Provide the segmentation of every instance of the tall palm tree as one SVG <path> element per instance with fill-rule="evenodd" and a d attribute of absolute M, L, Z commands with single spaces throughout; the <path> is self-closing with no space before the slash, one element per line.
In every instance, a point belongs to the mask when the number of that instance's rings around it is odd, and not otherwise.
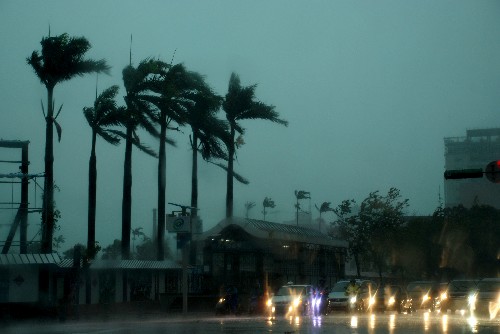
<path fill-rule="evenodd" d="M 27 62 L 34 70 L 37 76 L 47 89 L 47 114 L 45 115 L 46 127 L 45 162 L 45 172 L 43 206 L 42 215 L 42 236 L 41 249 L 42 253 L 51 253 L 54 224 L 54 186 L 53 163 L 54 159 L 53 152 L 53 128 L 57 114 L 54 118 L 54 102 L 53 97 L 54 89 L 57 84 L 71 79 L 77 76 L 82 76 L 86 74 L 103 72 L 108 73 L 110 68 L 103 59 L 99 60 L 84 59 L 86 53 L 91 47 L 90 43 L 83 37 L 69 37 L 67 33 L 54 37 L 43 37 L 41 41 L 41 52 L 35 51 L 27 58 Z M 57 133 L 61 134 L 59 128 Z"/>
<path fill-rule="evenodd" d="M 161 64 L 154 60 L 146 59 L 135 68 L 131 65 L 126 66 L 122 72 L 123 79 L 126 92 L 125 100 L 126 108 L 119 108 L 121 116 L 121 124 L 125 128 L 125 132 L 114 130 L 113 133 L 125 139 L 124 179 L 123 184 L 122 213 L 122 238 L 121 243 L 122 259 L 130 259 L 131 214 L 132 200 L 132 147 L 133 145 L 150 156 L 157 157 L 156 152 L 148 147 L 141 143 L 138 133 L 139 128 L 144 129 L 155 137 L 160 137 L 151 120 L 154 116 L 156 108 L 150 101 L 154 89 L 158 84 L 159 76 L 162 71 Z"/>
<path fill-rule="evenodd" d="M 190 93 L 193 104 L 188 108 L 187 121 L 191 128 L 190 143 L 192 151 L 192 168 L 191 207 L 198 208 L 198 154 L 200 154 L 204 160 L 209 161 L 216 159 L 227 159 L 227 154 L 224 147 L 224 139 L 227 134 L 228 125 L 226 121 L 217 118 L 217 114 L 222 103 L 222 97 L 216 95 L 198 74 L 191 72 L 191 76 L 195 79 L 195 90 Z M 192 213 L 195 218 L 197 215 L 197 209 L 193 209 Z"/>
<path fill-rule="evenodd" d="M 255 94 L 256 84 L 244 87 L 241 86 L 239 76 L 232 72 L 229 82 L 228 90 L 223 103 L 223 107 L 230 127 L 229 139 L 226 144 L 228 149 L 227 183 L 226 202 L 226 218 L 233 217 L 233 186 L 234 160 L 236 145 L 236 133 L 244 134 L 244 130 L 238 121 L 250 119 L 261 119 L 270 121 L 287 126 L 288 122 L 279 118 L 279 114 L 275 111 L 275 107 L 271 105 L 267 105 L 261 102 L 256 100 Z"/>
<path fill-rule="evenodd" d="M 186 120 L 186 111 L 187 107 L 191 102 L 186 96 L 186 92 L 191 90 L 191 83 L 187 72 L 182 64 L 172 65 L 157 60 L 158 73 L 161 73 L 161 78 L 153 88 L 154 92 L 158 95 L 151 95 L 146 98 L 156 108 L 156 112 L 151 114 L 151 121 L 160 125 L 159 140 L 158 177 L 158 200 L 157 204 L 158 212 L 157 249 L 157 260 L 164 260 L 165 254 L 164 248 L 166 189 L 166 143 L 174 143 L 167 138 L 167 130 L 174 128 L 170 125 L 174 122 L 181 126 L 185 124 Z"/>
<path fill-rule="evenodd" d="M 97 176 L 96 151 L 96 141 L 98 136 L 102 138 L 107 142 L 113 145 L 118 145 L 121 139 L 108 129 L 109 126 L 116 126 L 120 124 L 118 109 L 115 100 L 119 87 L 114 85 L 102 92 L 96 99 L 93 107 L 84 107 L 83 112 L 85 117 L 92 130 L 92 137 L 91 152 L 89 161 L 88 212 L 88 226 L 87 249 L 90 250 L 95 247 L 95 228 L 96 206 Z"/>

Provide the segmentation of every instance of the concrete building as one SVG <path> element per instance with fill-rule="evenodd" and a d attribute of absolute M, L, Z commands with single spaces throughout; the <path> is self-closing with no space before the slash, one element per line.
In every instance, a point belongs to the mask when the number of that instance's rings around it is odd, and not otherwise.
<path fill-rule="evenodd" d="M 483 129 L 467 130 L 465 137 L 450 137 L 444 138 L 445 150 L 445 169 L 447 170 L 485 168 L 488 163 L 495 160 L 500 160 L 500 128 L 492 128 L 488 129 Z M 466 207 L 470 207 L 474 203 L 490 205 L 496 208 L 500 208 L 500 185 L 490 182 L 484 177 L 480 179 L 445 180 L 444 185 L 445 207 L 452 207 L 461 204 Z"/>

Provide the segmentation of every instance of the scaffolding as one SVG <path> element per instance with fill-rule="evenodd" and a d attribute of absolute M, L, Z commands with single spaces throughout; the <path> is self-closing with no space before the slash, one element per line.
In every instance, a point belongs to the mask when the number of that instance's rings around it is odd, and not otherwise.
<path fill-rule="evenodd" d="M 9 140 L 0 140 L 0 148 L 21 149 L 21 160 L 0 160 L 0 163 L 11 163 L 15 164 L 20 163 L 20 172 L 4 174 L 0 174 L 0 179 L 11 179 L 7 181 L 0 180 L 0 184 L 21 184 L 21 194 L 20 202 L 14 202 L 13 197 L 10 202 L 0 202 L 0 205 L 19 205 L 15 216 L 11 224 L 10 230 L 1 252 L 3 254 L 7 254 L 12 244 L 18 228 L 19 228 L 19 236 L 20 254 L 26 254 L 28 249 L 27 234 L 27 221 L 28 213 L 37 212 L 41 212 L 41 208 L 29 208 L 28 195 L 28 187 L 30 179 L 34 179 L 35 185 L 36 187 L 36 177 L 44 177 L 44 173 L 34 174 L 29 174 L 28 171 L 29 162 L 28 155 L 28 149 L 29 141 Z M 11 208 L 0 207 L 3 210 Z M 20 181 L 15 180 L 13 179 L 20 179 Z"/>

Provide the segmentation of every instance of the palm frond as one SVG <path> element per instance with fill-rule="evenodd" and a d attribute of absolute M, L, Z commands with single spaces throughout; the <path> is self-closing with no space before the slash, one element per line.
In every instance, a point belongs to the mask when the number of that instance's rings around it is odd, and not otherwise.
<path fill-rule="evenodd" d="M 233 178 L 235 179 L 239 182 L 243 184 L 248 185 L 249 183 L 249 181 L 245 178 L 237 173 L 233 171 L 232 174 Z M 221 168 L 227 172 L 229 172 L 227 166 L 223 164 L 211 161 L 207 161 Z"/>

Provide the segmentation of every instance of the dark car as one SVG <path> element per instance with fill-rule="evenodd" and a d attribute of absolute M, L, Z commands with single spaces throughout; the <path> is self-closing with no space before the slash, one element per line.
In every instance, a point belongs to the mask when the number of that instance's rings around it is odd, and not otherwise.
<path fill-rule="evenodd" d="M 477 288 L 478 286 L 477 292 L 471 299 L 475 306 L 476 313 L 487 315 L 492 319 L 496 317 L 500 317 L 500 278 L 485 278 L 478 282 Z"/>
<path fill-rule="evenodd" d="M 456 280 L 452 280 L 448 285 L 447 289 L 445 293 L 441 294 L 441 302 L 440 307 L 443 312 L 445 312 L 449 310 L 453 313 L 458 310 L 463 311 L 469 311 L 474 305 L 470 303 L 478 288 L 478 280 L 466 279 L 460 279 Z"/>
<path fill-rule="evenodd" d="M 399 313 L 411 311 L 411 307 L 407 306 L 408 297 L 407 293 L 403 287 L 396 285 L 385 285 L 377 290 L 375 295 L 372 301 L 371 309 L 374 311 L 384 312 L 385 311 L 395 311 Z"/>
<path fill-rule="evenodd" d="M 440 300 L 439 289 L 439 283 L 434 281 L 413 281 L 408 284 L 406 289 L 408 294 L 409 299 L 408 302 L 412 301 L 411 302 L 411 311 L 418 310 L 425 310 L 432 311 L 436 310 L 436 305 L 439 305 Z"/>

